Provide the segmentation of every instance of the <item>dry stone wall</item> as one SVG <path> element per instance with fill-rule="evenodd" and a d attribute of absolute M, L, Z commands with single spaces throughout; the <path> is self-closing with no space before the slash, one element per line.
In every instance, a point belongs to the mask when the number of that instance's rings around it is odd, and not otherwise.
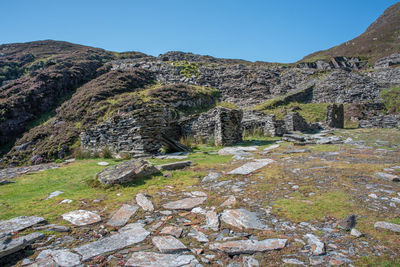
<path fill-rule="evenodd" d="M 344 105 L 342 104 L 337 104 L 339 105 L 334 104 L 327 106 L 326 117 L 326 123 L 328 127 L 335 128 L 344 128 Z"/>

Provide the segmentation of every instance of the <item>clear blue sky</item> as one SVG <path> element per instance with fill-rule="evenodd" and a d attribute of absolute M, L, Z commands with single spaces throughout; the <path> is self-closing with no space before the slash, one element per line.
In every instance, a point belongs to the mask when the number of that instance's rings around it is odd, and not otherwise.
<path fill-rule="evenodd" d="M 273 62 L 295 62 L 310 53 L 332 47 L 355 37 L 360 34 L 388 7 L 398 1 L 392 0 L 229 0 L 130 0 L 92 0 L 0 0 L 0 44 L 49 39 L 66 41 L 98 47 L 114 51 L 139 51 L 156 56 L 161 53 L 173 50 L 197 53 L 226 58 L 238 58 L 254 61 L 259 60 Z"/>

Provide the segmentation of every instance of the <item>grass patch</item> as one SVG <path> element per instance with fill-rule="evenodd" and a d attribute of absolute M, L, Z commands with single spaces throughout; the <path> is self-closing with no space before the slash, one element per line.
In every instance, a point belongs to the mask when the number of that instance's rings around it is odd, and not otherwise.
<path fill-rule="evenodd" d="M 279 199 L 274 206 L 274 209 L 276 213 L 289 219 L 296 222 L 318 220 L 322 219 L 327 216 L 338 218 L 342 218 L 353 211 L 349 202 L 349 196 L 345 193 L 341 191 L 334 191 L 316 195 L 309 197 L 305 197 L 298 193 L 293 193 L 293 199 Z"/>
<path fill-rule="evenodd" d="M 231 109 L 238 109 L 238 106 L 236 104 L 229 102 L 221 101 L 223 102 L 219 102 L 215 105 L 218 107 L 223 107 Z"/>
<path fill-rule="evenodd" d="M 383 102 L 385 106 L 389 113 L 399 113 L 400 111 L 400 87 L 393 87 L 388 89 L 382 90 L 381 94 Z"/>
<path fill-rule="evenodd" d="M 263 112 L 267 114 L 274 114 L 276 117 L 276 119 L 282 119 L 291 112 L 293 108 L 300 108 L 296 110 L 307 122 L 318 122 L 325 121 L 326 117 L 326 109 L 329 104 L 327 103 L 309 103 L 307 104 L 294 102 L 289 104 L 267 109 L 263 109 Z"/>

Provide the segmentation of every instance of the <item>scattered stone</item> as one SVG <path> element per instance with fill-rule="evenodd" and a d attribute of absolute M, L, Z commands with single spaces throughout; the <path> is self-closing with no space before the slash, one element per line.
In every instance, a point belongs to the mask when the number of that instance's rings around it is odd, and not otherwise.
<path fill-rule="evenodd" d="M 202 179 L 202 182 L 209 182 L 217 180 L 221 175 L 218 173 L 214 172 L 210 172 L 209 174 Z"/>
<path fill-rule="evenodd" d="M 107 166 L 110 164 L 107 162 L 102 161 L 97 163 L 99 166 Z"/>
<path fill-rule="evenodd" d="M 78 226 L 82 226 L 96 223 L 101 221 L 101 217 L 97 214 L 93 212 L 84 210 L 75 210 L 77 211 L 73 211 L 63 214 L 62 217 L 64 220 L 68 221 L 73 224 Z"/>
<path fill-rule="evenodd" d="M 236 198 L 232 195 L 230 196 L 220 205 L 221 207 L 228 206 L 232 206 L 236 204 Z"/>
<path fill-rule="evenodd" d="M 325 245 L 324 243 L 320 241 L 318 237 L 312 234 L 307 234 L 303 236 L 308 240 L 308 243 L 311 247 L 313 255 L 315 255 L 317 256 L 325 254 Z"/>
<path fill-rule="evenodd" d="M 278 250 L 284 248 L 288 239 L 266 239 L 261 241 L 253 240 L 245 240 L 231 241 L 223 243 L 213 243 L 208 247 L 212 250 L 224 252 L 230 255 L 245 254 L 252 254 L 258 252 L 263 252 L 271 250 Z"/>
<path fill-rule="evenodd" d="M 192 227 L 189 233 L 188 232 L 188 236 L 195 238 L 198 242 L 204 243 L 209 242 L 209 240 L 207 236 L 202 232 L 193 227 Z"/>
<path fill-rule="evenodd" d="M 173 236 L 177 238 L 179 238 L 181 236 L 183 229 L 184 228 L 173 226 L 166 226 L 161 230 L 160 234 L 165 234 Z"/>
<path fill-rule="evenodd" d="M 115 227 L 120 227 L 125 225 L 129 220 L 132 215 L 135 214 L 139 207 L 135 205 L 133 205 L 123 204 L 123 205 L 118 211 L 114 213 L 112 217 L 107 223 L 107 225 Z"/>
<path fill-rule="evenodd" d="M 200 207 L 195 207 L 197 208 L 194 208 L 190 211 L 193 213 L 204 215 L 206 215 L 207 212 L 208 211 Z"/>
<path fill-rule="evenodd" d="M 12 183 L 15 183 L 15 181 L 5 180 L 0 180 L 0 185 L 4 185 Z"/>
<path fill-rule="evenodd" d="M 363 236 L 363 234 L 356 229 L 354 228 L 352 228 L 350 233 L 352 236 L 359 237 Z"/>
<path fill-rule="evenodd" d="M 72 203 L 72 200 L 68 199 L 65 199 L 60 202 L 58 203 L 61 204 L 68 204 Z"/>
<path fill-rule="evenodd" d="M 0 221 L 0 233 L 4 233 L 17 232 L 25 229 L 37 224 L 45 221 L 45 219 L 41 217 L 31 216 L 22 216 L 20 217 L 16 217 L 9 220 Z"/>
<path fill-rule="evenodd" d="M 267 226 L 260 221 L 255 213 L 248 211 L 245 209 L 235 209 L 231 210 L 224 210 L 222 214 L 221 215 L 221 220 L 228 224 L 241 229 L 246 228 L 250 229 L 265 230 L 269 229 Z"/>
<path fill-rule="evenodd" d="M 165 209 L 182 210 L 190 210 L 195 207 L 199 205 L 200 205 L 206 201 L 207 197 L 195 197 L 191 198 L 187 198 L 176 201 L 170 202 L 163 205 L 164 210 Z"/>
<path fill-rule="evenodd" d="M 253 154 L 248 152 L 250 151 L 255 152 L 253 151 L 258 151 L 258 147 L 254 146 L 244 147 L 238 146 L 236 147 L 226 147 L 219 150 L 218 153 L 220 155 L 229 155 L 248 156 L 252 156 Z"/>
<path fill-rule="evenodd" d="M 163 254 L 151 252 L 134 252 L 129 260 L 125 264 L 125 266 L 130 267 L 178 267 L 176 266 L 183 267 L 200 267 L 199 263 L 196 258 L 192 255 L 170 254 Z"/>
<path fill-rule="evenodd" d="M 156 246 L 159 251 L 163 253 L 177 253 L 188 250 L 184 244 L 179 241 L 179 240 L 172 236 L 154 236 L 152 239 L 152 243 Z"/>
<path fill-rule="evenodd" d="M 353 215 L 350 215 L 338 223 L 338 227 L 341 229 L 348 231 L 355 227 L 356 223 L 356 215 L 352 214 Z"/>
<path fill-rule="evenodd" d="M 24 266 L 32 264 L 33 262 L 31 259 L 27 258 L 23 259 L 23 261 L 21 262 L 21 266 Z"/>
<path fill-rule="evenodd" d="M 285 258 L 287 259 L 282 259 L 282 260 L 285 264 L 296 265 L 305 265 L 305 263 L 299 260 L 292 258 Z"/>
<path fill-rule="evenodd" d="M 214 211 L 208 211 L 206 214 L 206 223 L 205 227 L 208 228 L 212 229 L 214 231 L 218 231 L 219 227 L 219 218 L 218 214 Z"/>
<path fill-rule="evenodd" d="M 190 196 L 195 197 L 207 197 L 207 194 L 205 192 L 199 191 L 192 191 L 188 193 Z"/>
<path fill-rule="evenodd" d="M 312 151 L 308 149 L 292 149 L 294 150 L 289 150 L 284 152 L 285 154 L 300 153 L 308 153 Z"/>
<path fill-rule="evenodd" d="M 252 162 L 249 162 L 229 172 L 228 174 L 234 174 L 247 175 L 259 169 L 264 167 L 269 164 L 270 164 L 275 161 L 271 159 L 259 159 Z"/>
<path fill-rule="evenodd" d="M 274 144 L 272 145 L 271 145 L 263 149 L 265 150 L 262 151 L 269 151 L 277 148 L 281 146 L 278 144 Z"/>
<path fill-rule="evenodd" d="M 117 184 L 122 184 L 131 182 L 138 178 L 140 178 L 157 173 L 160 171 L 147 161 L 143 160 L 130 160 L 104 169 L 96 175 L 97 180 L 104 184 L 108 185 Z"/>
<path fill-rule="evenodd" d="M 144 194 L 140 193 L 136 195 L 136 201 L 139 206 L 145 211 L 153 212 L 154 211 L 154 207 L 153 204 Z"/>
<path fill-rule="evenodd" d="M 160 155 L 162 156 L 158 156 L 155 158 L 162 159 L 179 159 L 177 160 L 187 159 L 188 157 L 188 156 L 172 155 Z"/>
<path fill-rule="evenodd" d="M 376 194 L 369 194 L 368 196 L 372 198 L 377 199 L 378 198 Z"/>
<path fill-rule="evenodd" d="M 102 238 L 97 241 L 87 244 L 81 246 L 74 249 L 73 250 L 82 256 L 82 261 L 86 261 L 100 255 L 122 249 L 126 247 L 144 241 L 150 233 L 143 228 L 143 225 L 135 223 L 137 224 L 130 224 L 121 229 L 117 234 L 112 235 L 108 237 Z"/>
<path fill-rule="evenodd" d="M 375 228 L 387 230 L 395 232 L 400 233 L 400 225 L 386 222 L 380 221 L 379 221 L 374 224 L 374 226 Z"/>
<path fill-rule="evenodd" d="M 19 237 L 16 238 L 11 240 L 9 239 L 4 239 L 0 240 L 0 258 L 11 254 L 21 250 L 23 249 L 37 240 L 41 239 L 45 236 L 43 234 L 38 232 L 35 232 L 28 235 Z"/>
<path fill-rule="evenodd" d="M 251 256 L 244 256 L 243 259 L 243 267 L 259 267 L 260 265 L 258 261 L 259 260 L 257 260 Z"/>
<path fill-rule="evenodd" d="M 193 163 L 190 161 L 183 161 L 179 162 L 176 162 L 159 165 L 156 166 L 157 169 L 161 171 L 162 170 L 175 170 L 182 169 L 191 165 Z"/>
<path fill-rule="evenodd" d="M 46 225 L 37 227 L 33 227 L 34 230 L 42 230 L 58 232 L 69 232 L 70 230 L 70 228 L 66 226 L 62 226 L 54 224 L 49 224 L 51 225 Z"/>
<path fill-rule="evenodd" d="M 71 252 L 70 251 L 65 249 L 61 250 L 57 250 L 45 249 L 47 250 L 43 250 L 37 257 L 36 260 L 40 260 L 44 259 L 49 258 L 57 264 L 58 266 L 63 267 L 71 267 L 79 265 L 81 263 L 79 255 Z"/>
<path fill-rule="evenodd" d="M 49 196 L 44 200 L 47 200 L 57 196 L 64 193 L 65 192 L 59 191 L 55 191 L 49 194 Z"/>
<path fill-rule="evenodd" d="M 396 175 L 395 175 L 381 172 L 377 172 L 376 174 L 378 178 L 389 181 L 397 182 L 400 181 L 399 177 Z"/>

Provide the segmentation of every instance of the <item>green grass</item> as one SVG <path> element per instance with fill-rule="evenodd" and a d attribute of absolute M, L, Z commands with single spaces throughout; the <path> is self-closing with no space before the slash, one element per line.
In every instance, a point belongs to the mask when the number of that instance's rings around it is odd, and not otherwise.
<path fill-rule="evenodd" d="M 274 209 L 276 213 L 289 219 L 296 222 L 318 220 L 322 219 L 326 216 L 331 216 L 337 218 L 343 218 L 353 211 L 349 202 L 349 196 L 345 193 L 341 191 L 333 191 L 330 192 L 319 194 L 309 197 L 305 197 L 298 193 L 293 194 L 294 199 L 281 199 L 277 201 L 274 206 Z"/>
<path fill-rule="evenodd" d="M 231 109 L 238 109 L 238 106 L 233 103 L 229 102 L 226 102 L 222 101 L 224 102 L 219 102 L 215 105 L 218 107 L 223 107 Z"/>
<path fill-rule="evenodd" d="M 383 102 L 386 108 L 389 113 L 399 113 L 400 111 L 400 88 L 398 87 L 394 87 L 392 88 L 386 89 L 381 92 Z"/>
<path fill-rule="evenodd" d="M 164 173 L 140 179 L 124 186 L 118 185 L 110 187 L 97 186 L 93 181 L 95 174 L 105 168 L 96 164 L 105 159 L 96 159 L 78 160 L 71 164 L 55 169 L 24 175 L 16 179 L 16 183 L 0 186 L 0 219 L 7 219 L 18 216 L 29 215 L 42 216 L 51 223 L 57 222 L 62 224 L 61 215 L 66 212 L 77 209 L 101 210 L 107 206 L 106 213 L 114 211 L 123 203 L 132 201 L 138 192 L 145 191 L 151 195 L 162 190 L 168 185 L 178 190 L 183 190 L 190 186 L 198 183 L 199 179 L 207 174 L 210 169 L 232 161 L 231 156 L 219 156 L 198 150 L 197 152 L 189 155 L 189 159 L 195 163 L 189 170 L 168 171 L 170 177 L 163 177 Z M 63 191 L 65 193 L 51 199 L 44 200 L 50 193 L 57 190 Z M 172 160 L 150 159 L 153 164 L 161 164 L 180 160 Z M 70 199 L 74 201 L 70 204 L 57 204 L 64 199 Z M 122 162 L 108 159 L 106 161 L 113 165 Z M 105 199 L 99 203 L 93 203 L 93 200 L 100 198 Z M 88 204 L 83 206 L 82 201 Z"/>
<path fill-rule="evenodd" d="M 281 105 L 277 107 L 269 109 L 264 109 L 263 112 L 267 114 L 274 114 L 276 117 L 276 119 L 283 119 L 294 107 L 298 107 L 301 109 L 296 111 L 308 122 L 318 122 L 325 121 L 326 115 L 326 109 L 329 104 L 327 103 L 309 103 L 307 104 L 294 102 L 286 105 Z"/>

